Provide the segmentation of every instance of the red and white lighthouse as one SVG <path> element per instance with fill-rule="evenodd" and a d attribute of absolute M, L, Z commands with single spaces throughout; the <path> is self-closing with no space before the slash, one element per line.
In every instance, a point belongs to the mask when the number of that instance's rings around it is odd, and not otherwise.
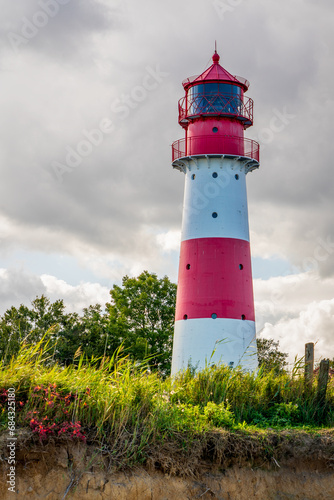
<path fill-rule="evenodd" d="M 232 367 L 240 366 L 253 371 L 257 366 L 256 335 L 249 235 L 246 184 L 246 174 L 259 167 L 259 145 L 255 141 L 244 138 L 244 130 L 253 124 L 253 101 L 244 95 L 250 83 L 243 78 L 232 75 L 219 64 L 220 57 L 215 50 L 212 64 L 203 74 L 183 80 L 185 95 L 179 102 L 179 124 L 185 129 L 185 137 L 173 143 L 173 167 L 185 173 L 185 186 L 176 311 L 172 364 L 172 375 L 190 365 L 199 370 L 210 364 L 225 363 Z"/>

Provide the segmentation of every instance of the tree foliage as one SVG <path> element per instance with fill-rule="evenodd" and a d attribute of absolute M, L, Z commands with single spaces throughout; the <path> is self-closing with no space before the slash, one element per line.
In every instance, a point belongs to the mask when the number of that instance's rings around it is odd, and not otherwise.
<path fill-rule="evenodd" d="M 258 358 L 259 365 L 266 373 L 273 370 L 278 374 L 282 373 L 287 365 L 286 359 L 289 355 L 278 350 L 279 342 L 272 339 L 257 338 L 257 342 Z"/>
<path fill-rule="evenodd" d="M 123 279 L 122 287 L 115 285 L 110 292 L 111 302 L 106 305 L 108 313 L 110 333 L 112 338 L 118 337 L 123 344 L 125 349 L 134 359 L 141 360 L 150 356 L 150 364 L 152 368 L 158 369 L 162 372 L 169 373 L 170 369 L 176 295 L 176 286 L 166 276 L 162 279 L 158 279 L 156 275 L 145 271 L 137 278 L 130 278 L 126 275 Z"/>
<path fill-rule="evenodd" d="M 171 352 L 176 294 L 176 286 L 166 277 L 159 279 L 156 274 L 145 271 L 136 278 L 123 277 L 122 286 L 114 285 L 110 293 L 111 299 L 104 311 L 99 303 L 84 309 L 82 315 L 75 313 L 66 313 L 63 300 L 58 300 L 53 303 L 43 295 L 32 302 L 31 308 L 22 305 L 18 308 L 12 307 L 0 318 L 0 358 L 5 364 L 17 353 L 22 342 L 36 344 L 46 335 L 46 340 L 51 340 L 53 345 L 52 359 L 64 365 L 72 363 L 78 350 L 89 358 L 94 357 L 110 356 L 121 344 L 131 359 L 140 360 L 149 357 L 150 368 L 159 370 L 165 374 L 169 374 L 171 362 Z"/>

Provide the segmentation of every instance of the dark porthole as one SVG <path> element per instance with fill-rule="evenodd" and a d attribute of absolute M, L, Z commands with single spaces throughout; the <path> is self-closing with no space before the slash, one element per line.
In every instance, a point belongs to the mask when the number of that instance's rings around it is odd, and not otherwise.
<path fill-rule="evenodd" d="M 217 212 L 213 212 L 212 215 L 213 218 L 217 218 L 218 216 Z"/>
<path fill-rule="evenodd" d="M 237 180 L 239 179 L 239 175 L 237 173 L 235 176 L 236 181 Z"/>
<path fill-rule="evenodd" d="M 217 127 L 213 127 L 212 131 L 215 133 L 219 132 L 218 131 L 218 128 Z"/>
<path fill-rule="evenodd" d="M 217 172 L 213 172 L 212 175 L 213 178 L 217 178 L 218 176 Z"/>
<path fill-rule="evenodd" d="M 194 175 L 196 174 L 192 174 L 191 179 L 194 180 L 196 176 Z"/>
<path fill-rule="evenodd" d="M 190 264 L 187 264 L 186 267 L 187 270 L 190 270 L 191 266 Z"/>
<path fill-rule="evenodd" d="M 243 265 L 241 264 L 239 264 L 239 269 L 242 270 L 243 269 Z"/>
<path fill-rule="evenodd" d="M 243 314 L 241 317 L 242 320 L 245 320 L 246 318 L 247 317 Z"/>
<path fill-rule="evenodd" d="M 214 313 L 211 315 L 212 319 L 217 319 L 217 315 L 218 314 Z"/>
<path fill-rule="evenodd" d="M 189 319 L 188 318 L 188 316 L 186 313 L 183 318 L 185 320 Z"/>

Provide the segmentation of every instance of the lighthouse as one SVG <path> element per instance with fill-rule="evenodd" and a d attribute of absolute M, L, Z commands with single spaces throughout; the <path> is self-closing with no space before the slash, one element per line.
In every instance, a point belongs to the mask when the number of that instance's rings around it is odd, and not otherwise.
<path fill-rule="evenodd" d="M 232 75 L 219 64 L 220 58 L 215 50 L 212 65 L 200 75 L 188 78 L 182 82 L 186 94 L 179 102 L 179 123 L 184 130 L 185 136 L 172 144 L 172 166 L 185 174 L 185 183 L 178 282 L 172 362 L 172 375 L 190 366 L 199 371 L 208 365 L 224 363 L 231 367 L 239 366 L 249 371 L 257 369 L 256 335 L 246 185 L 246 174 L 259 167 L 259 144 L 244 137 L 244 130 L 253 125 L 253 100 L 245 95 L 250 84 L 246 79 Z"/>

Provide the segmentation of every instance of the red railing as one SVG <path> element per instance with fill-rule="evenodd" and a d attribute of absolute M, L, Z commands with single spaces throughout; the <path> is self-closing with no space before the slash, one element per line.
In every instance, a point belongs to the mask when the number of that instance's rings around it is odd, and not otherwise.
<path fill-rule="evenodd" d="M 230 155 L 241 156 L 254 159 L 259 163 L 259 145 L 256 141 L 241 137 L 216 135 L 214 136 L 196 136 L 188 137 L 187 142 L 186 142 L 185 138 L 175 141 L 172 145 L 172 161 L 176 160 L 182 157 L 196 155 L 214 154 L 219 155 L 223 154 Z"/>
<path fill-rule="evenodd" d="M 225 116 L 233 117 L 240 120 L 244 123 L 245 129 L 253 124 L 253 101 L 251 98 L 228 94 L 223 94 L 219 93 L 213 94 L 198 94 L 191 96 L 184 97 L 179 100 L 179 122 L 181 125 L 186 123 L 190 120 L 202 115 Z"/>

